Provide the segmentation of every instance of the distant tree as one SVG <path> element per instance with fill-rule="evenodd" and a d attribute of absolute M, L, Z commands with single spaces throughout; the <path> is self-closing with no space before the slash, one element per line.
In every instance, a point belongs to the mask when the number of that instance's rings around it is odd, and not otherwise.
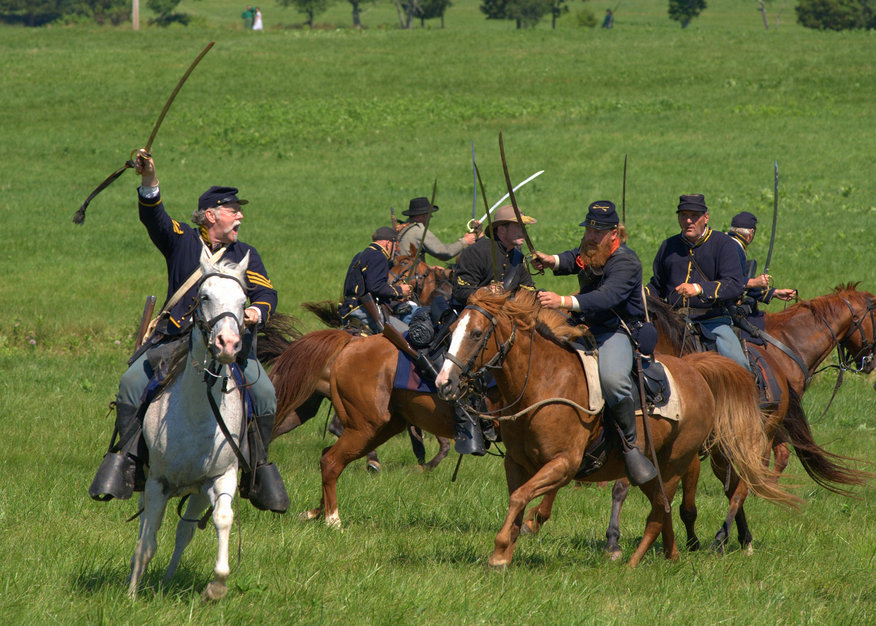
<path fill-rule="evenodd" d="M 518 29 L 535 26 L 543 16 L 551 12 L 553 0 L 484 0 L 479 8 L 489 19 L 502 19 L 515 20 Z"/>
<path fill-rule="evenodd" d="M 452 0 L 419 0 L 419 6 L 420 10 L 418 16 L 423 27 L 426 19 L 440 18 L 441 22 L 441 28 L 444 29 L 444 15 L 446 11 L 452 4 Z"/>
<path fill-rule="evenodd" d="M 688 24 L 706 8 L 706 0 L 669 0 L 669 15 L 672 20 L 680 22 L 682 28 L 686 28 Z"/>
<path fill-rule="evenodd" d="M 568 13 L 570 9 L 567 4 L 567 0 L 551 0 L 551 5 L 552 25 L 552 29 L 556 29 L 556 22 L 559 17 L 564 13 Z"/>
<path fill-rule="evenodd" d="M 191 17 L 187 14 L 174 12 L 181 0 L 146 0 L 146 6 L 158 16 L 149 21 L 150 24 L 166 27 L 173 23 L 179 23 L 183 25 L 188 25 Z"/>
<path fill-rule="evenodd" d="M 376 0 L 347 0 L 352 6 L 352 14 L 353 26 L 357 28 L 361 28 L 362 24 L 360 18 L 360 7 L 364 2 L 368 2 L 372 4 L 376 3 Z"/>
<path fill-rule="evenodd" d="M 307 16 L 307 22 L 310 28 L 313 28 L 315 16 L 324 12 L 328 7 L 332 0 L 277 0 L 278 5 L 284 7 L 294 6 L 300 12 Z"/>
<path fill-rule="evenodd" d="M 412 25 L 413 19 L 419 12 L 420 8 L 419 6 L 420 0 L 393 0 L 394 6 L 396 7 L 397 13 L 400 23 L 401 29 L 410 29 Z"/>
<path fill-rule="evenodd" d="M 121 23 L 130 18 L 130 0 L 0 0 L 0 21 L 8 23 L 17 23 L 32 27 L 40 26 L 71 17 L 81 17 L 90 18 L 101 24 L 108 22 L 115 24 Z"/>
<path fill-rule="evenodd" d="M 876 0 L 799 0 L 796 10 L 798 23 L 808 28 L 823 30 L 835 30 L 872 29 L 876 28 Z"/>

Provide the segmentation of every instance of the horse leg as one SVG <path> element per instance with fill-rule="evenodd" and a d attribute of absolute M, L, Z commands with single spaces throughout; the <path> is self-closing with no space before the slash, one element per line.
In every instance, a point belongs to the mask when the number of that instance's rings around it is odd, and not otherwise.
<path fill-rule="evenodd" d="M 191 541 L 196 530 L 199 518 L 207 508 L 210 502 L 208 497 L 200 491 L 190 496 L 183 516 L 178 522 L 176 531 L 174 551 L 164 577 L 165 582 L 170 581 L 175 574 L 184 551 Z"/>
<path fill-rule="evenodd" d="M 237 467 L 233 466 L 217 479 L 206 490 L 214 508 L 212 517 L 217 536 L 217 557 L 214 569 L 214 578 L 207 586 L 201 596 L 206 600 L 215 601 L 224 597 L 227 591 L 226 581 L 230 573 L 229 558 L 229 547 L 230 531 L 233 523 L 234 515 L 232 501 L 237 488 Z"/>
<path fill-rule="evenodd" d="M 405 422 L 401 419 L 393 419 L 387 414 L 385 418 L 385 423 L 375 430 L 360 430 L 349 427 L 345 428 L 341 436 L 335 444 L 324 451 L 320 461 L 322 477 L 323 509 L 326 524 L 335 527 L 340 527 L 341 523 L 338 511 L 337 495 L 336 490 L 338 477 L 349 463 L 365 455 L 369 450 L 373 450 L 390 438 L 403 430 Z M 367 424 L 363 419 L 360 423 Z"/>
<path fill-rule="evenodd" d="M 509 491 L 509 509 L 502 527 L 495 539 L 493 552 L 487 561 L 492 568 L 505 569 L 510 563 L 520 530 L 525 506 L 538 496 L 558 490 L 565 482 L 565 478 L 569 472 L 569 463 L 567 459 L 560 457 L 554 459 L 547 463 L 526 481 L 527 474 L 523 467 L 512 460 L 510 456 L 505 456 L 506 481 Z"/>
<path fill-rule="evenodd" d="M 425 464 L 425 450 L 422 430 L 418 427 L 412 424 L 408 424 L 407 429 L 413 452 L 418 464 L 421 466 Z"/>
<path fill-rule="evenodd" d="M 136 599 L 138 583 L 147 566 L 153 557 L 157 548 L 157 533 L 162 521 L 168 499 L 161 485 L 156 479 L 148 478 L 140 502 L 143 512 L 141 517 L 140 530 L 137 544 L 131 560 L 131 572 L 129 578 L 129 585 L 128 594 L 132 599 Z"/>
<path fill-rule="evenodd" d="M 367 462 L 366 469 L 375 473 L 379 473 L 381 470 L 381 465 L 376 450 L 370 450 L 366 456 Z M 327 428 L 329 432 L 340 438 L 344 428 L 336 411 L 333 416 Z"/>
<path fill-rule="evenodd" d="M 679 555 L 674 535 L 671 511 L 667 512 L 662 495 L 656 481 L 652 480 L 640 487 L 651 503 L 651 510 L 647 518 L 645 531 L 639 545 L 628 563 L 628 567 L 636 567 L 655 541 L 658 535 L 662 533 L 664 555 L 667 559 L 676 560 Z M 673 499 L 680 477 L 676 475 L 664 481 L 664 489 L 669 503 Z"/>
<path fill-rule="evenodd" d="M 698 512 L 696 505 L 696 493 L 700 471 L 701 463 L 699 457 L 695 456 L 689 467 L 684 473 L 681 478 L 682 493 L 683 495 L 679 510 L 679 516 L 685 527 L 687 538 L 686 545 L 689 551 L 697 551 L 700 547 L 700 543 L 695 531 L 695 523 L 697 518 Z"/>
<path fill-rule="evenodd" d="M 451 446 L 451 440 L 444 437 L 436 436 L 439 444 L 439 450 L 435 457 L 423 466 L 423 469 L 429 471 L 433 470 L 449 453 Z"/>
<path fill-rule="evenodd" d="M 729 502 L 729 507 L 725 519 L 710 548 L 719 554 L 723 554 L 729 535 L 731 527 L 743 502 L 747 496 L 747 488 L 732 468 L 727 460 L 722 457 L 717 451 L 713 451 L 711 458 L 712 469 L 715 474 L 725 485 L 725 493 Z"/>
<path fill-rule="evenodd" d="M 622 556 L 622 551 L 619 545 L 620 532 L 619 525 L 619 519 L 623 504 L 628 494 L 630 487 L 630 482 L 625 478 L 616 480 L 612 489 L 612 504 L 610 521 L 606 533 L 606 543 L 605 550 L 612 561 L 619 560 Z"/>
<path fill-rule="evenodd" d="M 557 494 L 556 490 L 545 495 L 538 506 L 530 508 L 527 512 L 523 523 L 521 527 L 520 534 L 527 535 L 537 535 L 542 525 L 548 521 L 551 515 L 553 504 Z"/>

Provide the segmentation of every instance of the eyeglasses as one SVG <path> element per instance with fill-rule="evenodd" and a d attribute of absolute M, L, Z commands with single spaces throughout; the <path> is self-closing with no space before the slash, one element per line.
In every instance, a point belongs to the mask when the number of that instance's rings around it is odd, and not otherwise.
<path fill-rule="evenodd" d="M 240 215 L 242 216 L 244 214 L 240 208 L 234 208 L 227 206 L 220 206 L 219 209 L 233 216 Z"/>

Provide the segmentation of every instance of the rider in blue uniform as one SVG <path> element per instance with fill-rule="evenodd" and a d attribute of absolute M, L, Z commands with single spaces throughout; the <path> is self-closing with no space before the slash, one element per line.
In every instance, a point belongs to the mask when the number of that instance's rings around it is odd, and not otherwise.
<path fill-rule="evenodd" d="M 585 220 L 579 224 L 587 229 L 578 247 L 553 256 L 536 251 L 533 266 L 537 268 L 552 268 L 555 275 L 578 275 L 579 293 L 569 296 L 561 296 L 553 292 L 539 291 L 538 296 L 542 306 L 568 310 L 573 324 L 586 324 L 594 335 L 599 351 L 598 365 L 600 381 L 605 401 L 603 417 L 607 439 L 617 441 L 623 453 L 627 475 L 633 485 L 643 484 L 656 476 L 656 468 L 637 448 L 636 418 L 631 375 L 634 357 L 630 333 L 644 318 L 642 295 L 642 265 L 636 254 L 625 245 L 626 231 L 620 224 L 615 206 L 611 201 L 600 201 L 590 204 Z M 621 435 L 619 442 L 610 431 L 613 426 Z"/>
<path fill-rule="evenodd" d="M 709 215 L 703 194 L 681 195 L 676 214 L 682 232 L 665 240 L 661 245 L 653 262 L 653 275 L 646 288 L 649 294 L 663 299 L 675 309 L 685 312 L 692 322 L 699 324 L 706 332 L 714 335 L 718 352 L 751 371 L 740 342 L 733 329 L 729 309 L 743 294 L 746 281 L 743 270 L 745 263 L 744 254 L 729 236 L 708 227 Z"/>
<path fill-rule="evenodd" d="M 354 318 L 367 325 L 374 334 L 381 332 L 381 326 L 387 319 L 373 320 L 363 305 L 363 298 L 370 295 L 378 306 L 382 303 L 395 308 L 406 298 L 410 296 L 412 288 L 409 284 L 402 282 L 391 285 L 389 281 L 390 260 L 393 256 L 398 239 L 396 231 L 392 227 L 385 226 L 377 229 L 372 235 L 372 244 L 354 256 L 348 268 L 343 287 L 343 294 L 338 311 L 344 323 L 349 323 Z M 408 318 L 413 311 L 406 312 Z"/>
<path fill-rule="evenodd" d="M 136 159 L 136 169 L 142 178 L 138 193 L 139 215 L 152 241 L 165 257 L 168 278 L 167 303 L 200 266 L 201 253 L 206 248 L 211 255 L 224 248 L 221 260 L 239 262 L 249 253 L 246 283 L 249 305 L 245 310 L 245 324 L 253 334 L 257 326 L 265 324 L 277 307 L 277 294 L 270 281 L 260 256 L 255 248 L 238 240 L 238 232 L 243 216 L 241 208 L 248 201 L 237 198 L 237 188 L 213 186 L 200 196 L 197 209 L 191 215 L 196 228 L 172 219 L 165 211 L 152 158 L 141 150 Z M 134 491 L 142 491 L 144 445 L 141 437 L 142 413 L 139 409 L 146 389 L 161 362 L 166 362 L 181 349 L 185 349 L 194 321 L 192 312 L 197 300 L 197 283 L 194 283 L 159 320 L 154 332 L 136 352 L 120 382 L 116 403 L 116 424 L 119 440 L 106 455 L 89 490 L 92 498 L 103 501 L 113 498 L 128 499 Z M 248 430 L 254 477 L 245 475 L 241 481 L 241 493 L 259 509 L 284 512 L 288 506 L 288 496 L 276 466 L 267 462 L 267 450 L 273 427 L 276 404 L 274 389 L 266 372 L 256 357 L 251 338 L 243 344 L 251 348 L 239 361 L 251 396 L 256 425 Z"/>

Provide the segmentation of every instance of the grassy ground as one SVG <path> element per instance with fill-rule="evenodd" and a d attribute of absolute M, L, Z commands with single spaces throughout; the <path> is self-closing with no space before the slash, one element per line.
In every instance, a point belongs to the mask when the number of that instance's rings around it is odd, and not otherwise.
<path fill-rule="evenodd" d="M 209 40 L 218 42 L 177 97 L 153 148 L 169 212 L 185 221 L 197 197 L 210 184 L 234 184 L 249 200 L 242 238 L 258 246 L 281 297 L 281 311 L 301 315 L 300 302 L 336 297 L 350 256 L 365 246 L 370 232 L 439 179 L 435 229 L 444 240 L 459 235 L 471 211 L 470 143 L 473 139 L 491 200 L 504 191 L 496 137 L 503 130 L 512 178 L 547 171 L 518 195 L 523 208 L 540 219 L 530 233 L 538 248 L 555 253 L 578 241 L 581 215 L 592 199 L 619 199 L 624 154 L 628 154 L 627 215 L 633 245 L 647 266 L 661 239 L 677 231 L 674 209 L 679 193 L 705 192 L 715 227 L 724 228 L 737 210 L 755 211 L 763 225 L 752 256 L 765 258 L 772 205 L 772 163 L 778 160 L 781 178 L 779 228 L 772 269 L 779 285 L 796 287 L 808 299 L 850 280 L 876 292 L 872 263 L 876 225 L 873 46 L 867 33 L 815 33 L 790 25 L 765 33 L 753 6 L 733 1 L 709 9 L 684 32 L 654 2 L 623 5 L 613 32 L 576 29 L 565 16 L 558 28 L 516 32 L 512 24 L 483 21 L 468 1 L 450 10 L 447 28 L 405 32 L 376 25 L 394 21 L 392 6 L 380 4 L 366 14 L 364 33 L 347 29 L 348 6 L 338 5 L 324 18 L 342 29 L 313 31 L 274 28 L 278 6 L 264 6 L 266 33 L 238 31 L 240 5 L 219 1 L 184 3 L 206 21 L 190 29 L 4 29 L 0 47 L 7 71 L 0 74 L 0 223 L 5 231 L 0 288 L 0 398 L 8 442 L 0 459 L 0 517 L 6 530 L 0 539 L 0 619 L 5 623 L 89 622 L 517 623 L 536 620 L 549 623 L 865 623 L 874 621 L 876 522 L 872 484 L 854 501 L 815 488 L 794 460 L 789 470 L 808 508 L 795 514 L 753 500 L 749 505 L 756 554 L 685 554 L 674 564 L 654 553 L 632 572 L 600 556 L 610 494 L 594 488 L 565 489 L 542 536 L 521 542 L 511 570 L 499 575 L 483 568 L 508 500 L 498 459 L 464 460 L 459 480 L 451 485 L 452 461 L 426 476 L 411 473 L 412 456 L 402 438 L 385 445 L 383 474 L 371 477 L 360 461 L 342 476 L 339 493 L 345 532 L 296 522 L 294 514 L 318 503 L 322 419 L 278 440 L 271 449 L 289 487 L 293 514 L 274 518 L 243 504 L 239 512 L 242 556 L 225 603 L 202 607 L 197 593 L 209 579 L 216 545 L 211 531 L 196 537 L 173 584 L 158 582 L 172 550 L 172 512 L 140 601 L 127 602 L 124 581 L 137 529 L 124 523 L 135 503 L 94 504 L 84 495 L 112 428 L 104 407 L 114 394 L 146 294 L 164 295 L 164 266 L 136 218 L 133 176 L 129 173 L 93 201 L 82 228 L 69 221 L 90 190 L 146 140 L 165 99 L 189 63 Z M 813 425 L 817 439 L 831 450 L 873 461 L 875 412 L 872 379 L 847 381 L 827 418 Z M 712 537 L 726 509 L 717 480 L 703 475 L 700 537 Z M 629 554 L 643 529 L 644 497 L 633 496 L 624 513 L 624 550 Z M 818 378 L 804 400 L 812 417 L 826 405 L 835 379 L 830 372 Z M 571 292 L 570 282 L 547 277 L 538 285 Z"/>

